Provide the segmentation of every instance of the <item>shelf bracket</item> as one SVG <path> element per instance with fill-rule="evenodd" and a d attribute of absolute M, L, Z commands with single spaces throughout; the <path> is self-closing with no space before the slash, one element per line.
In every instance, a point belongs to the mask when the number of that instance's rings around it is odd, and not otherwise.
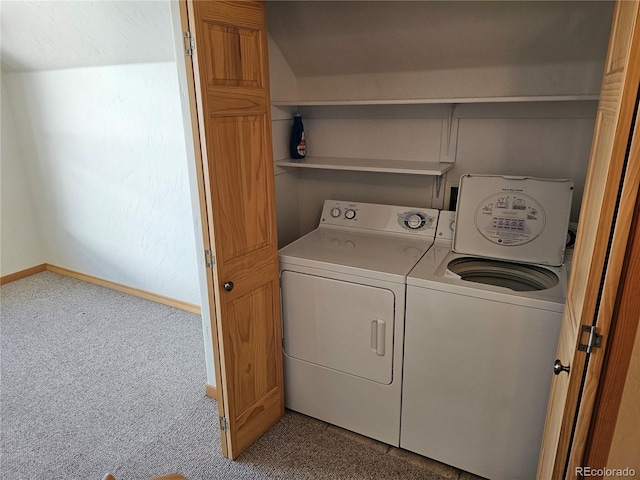
<path fill-rule="evenodd" d="M 446 180 L 447 176 L 446 172 L 440 175 L 434 176 L 434 188 L 431 193 L 431 198 L 432 208 L 440 208 L 444 209 L 444 201 L 445 197 L 443 189 L 443 186 L 446 186 Z"/>
<path fill-rule="evenodd" d="M 454 103 L 449 105 L 448 109 L 447 126 L 447 134 L 446 153 L 447 158 L 450 152 L 451 140 L 451 136 L 453 128 L 454 112 L 457 104 Z"/>
<path fill-rule="evenodd" d="M 453 103 L 448 106 L 447 117 L 443 120 L 444 126 L 441 139 L 441 162 L 455 162 L 457 147 L 457 142 L 459 119 L 455 118 L 455 111 L 457 104 Z"/>
<path fill-rule="evenodd" d="M 446 183 L 446 173 L 443 174 L 435 177 L 436 194 L 436 198 L 439 198 L 443 181 L 444 179 Z"/>

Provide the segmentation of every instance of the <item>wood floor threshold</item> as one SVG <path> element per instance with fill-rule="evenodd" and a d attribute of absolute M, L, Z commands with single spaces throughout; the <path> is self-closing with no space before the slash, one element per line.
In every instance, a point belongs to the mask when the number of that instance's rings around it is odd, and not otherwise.
<path fill-rule="evenodd" d="M 0 282 L 1 285 L 27 277 L 41 272 L 46 270 L 55 273 L 114 290 L 166 305 L 196 314 L 201 314 L 201 310 L 199 306 L 194 304 L 156 294 L 143 290 L 121 284 L 65 268 L 45 263 L 11 274 L 1 277 Z"/>
<path fill-rule="evenodd" d="M 217 387 L 208 383 L 205 383 L 205 392 L 207 396 L 216 400 L 218 400 L 218 398 Z"/>

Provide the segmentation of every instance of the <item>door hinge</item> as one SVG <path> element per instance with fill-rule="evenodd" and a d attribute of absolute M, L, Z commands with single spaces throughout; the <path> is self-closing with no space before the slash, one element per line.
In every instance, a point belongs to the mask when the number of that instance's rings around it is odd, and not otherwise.
<path fill-rule="evenodd" d="M 580 337 L 577 349 L 580 351 L 583 351 L 587 353 L 591 353 L 592 349 L 601 347 L 602 339 L 602 335 L 596 333 L 596 326 L 581 325 Z M 586 344 L 581 343 L 582 334 L 586 332 L 589 336 Z"/>
<path fill-rule="evenodd" d="M 191 35 L 190 31 L 185 31 L 183 35 L 185 42 L 185 56 L 192 56 L 193 54 L 193 50 L 195 50 L 195 38 Z"/>
<path fill-rule="evenodd" d="M 225 431 L 228 430 L 229 426 L 225 416 L 219 416 L 219 421 L 220 429 L 221 431 Z"/>
<path fill-rule="evenodd" d="M 213 268 L 215 264 L 215 257 L 212 252 L 212 250 L 208 249 L 209 250 L 205 250 L 205 255 L 206 267 L 212 269 L 214 269 Z"/>

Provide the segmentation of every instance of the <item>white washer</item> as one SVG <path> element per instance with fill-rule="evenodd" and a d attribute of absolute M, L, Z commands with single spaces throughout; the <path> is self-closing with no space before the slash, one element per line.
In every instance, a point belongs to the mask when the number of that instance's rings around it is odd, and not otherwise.
<path fill-rule="evenodd" d="M 288 408 L 395 446 L 399 445 L 406 276 L 433 243 L 438 210 L 326 200 L 317 229 L 280 250 L 285 384 L 285 401 Z"/>
<path fill-rule="evenodd" d="M 491 479 L 517 480 L 535 478 L 552 376 L 552 367 L 558 340 L 566 292 L 566 270 L 562 263 L 573 187 L 571 182 L 495 176 L 462 176 L 455 224 L 452 212 L 441 212 L 435 244 L 408 276 L 401 442 L 401 447 Z"/>

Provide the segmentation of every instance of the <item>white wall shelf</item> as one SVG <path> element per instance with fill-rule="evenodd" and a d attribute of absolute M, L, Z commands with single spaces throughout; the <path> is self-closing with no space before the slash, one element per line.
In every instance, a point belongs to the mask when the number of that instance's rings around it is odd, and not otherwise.
<path fill-rule="evenodd" d="M 353 100 L 302 100 L 272 101 L 272 105 L 277 106 L 340 106 L 389 105 L 409 105 L 442 104 L 493 103 L 543 102 L 564 102 L 597 101 L 600 95 L 584 95 L 564 95 L 542 96 L 512 96 L 478 97 L 438 98 L 397 99 Z"/>
<path fill-rule="evenodd" d="M 316 125 L 310 124 L 312 132 L 315 125 L 323 135 L 315 144 L 319 154 L 327 145 L 327 130 L 340 135 L 330 123 L 337 121 L 352 121 L 357 127 L 359 119 L 393 121 L 398 122 L 389 127 L 391 132 L 400 126 L 414 128 L 413 120 L 436 120 L 441 122 L 439 137 L 439 153 L 422 145 L 422 151 L 431 150 L 426 157 L 436 161 L 401 160 L 364 158 L 353 158 L 346 156 L 333 156 L 342 153 L 341 148 L 329 148 L 326 153 L 332 156 L 309 155 L 299 163 L 289 159 L 277 160 L 275 164 L 283 168 L 334 170 L 429 176 L 433 178 L 433 205 L 444 202 L 441 194 L 442 186 L 446 181 L 446 173 L 454 168 L 457 155 L 459 119 L 470 118 L 583 118 L 593 116 L 599 95 L 573 95 L 554 95 L 434 98 L 349 100 L 273 100 L 272 105 L 283 109 L 275 114 L 288 119 L 287 114 L 294 110 L 300 111 L 305 119 L 323 122 Z M 431 142 L 436 142 L 433 133 L 433 124 L 429 124 Z M 357 139 L 363 138 L 361 129 L 355 128 Z M 360 155 L 372 155 L 372 152 L 364 152 Z M 346 155 L 357 153 L 344 151 Z"/>
<path fill-rule="evenodd" d="M 326 157 L 315 157 L 309 156 L 298 162 L 291 160 L 281 160 L 274 162 L 281 167 L 287 167 L 336 170 L 359 171 L 389 173 L 423 175 L 428 176 L 441 176 L 453 167 L 454 163 L 431 162 L 396 160 Z"/>

